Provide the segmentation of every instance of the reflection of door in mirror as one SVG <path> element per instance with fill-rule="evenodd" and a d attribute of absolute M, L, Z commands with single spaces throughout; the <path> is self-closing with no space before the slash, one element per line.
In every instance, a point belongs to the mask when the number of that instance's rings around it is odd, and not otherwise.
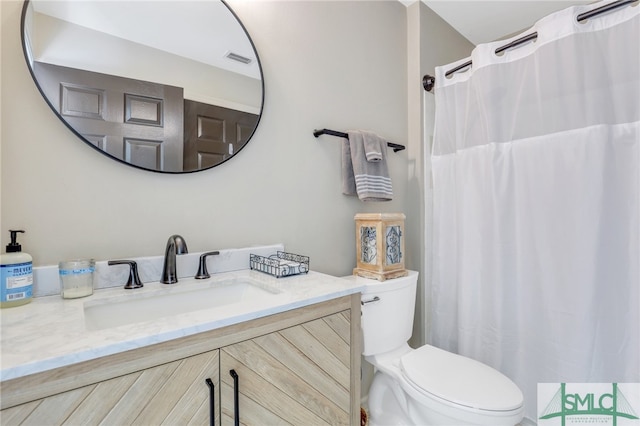
<path fill-rule="evenodd" d="M 227 160 L 245 145 L 256 126 L 259 119 L 258 115 L 189 100 L 185 100 L 184 109 L 184 171 L 198 170 L 208 168 Z"/>
<path fill-rule="evenodd" d="M 228 160 L 243 147 L 256 129 L 263 107 L 264 85 L 259 59 L 248 34 L 231 9 L 221 0 L 193 1 L 177 0 L 119 1 L 25 0 L 22 17 L 22 42 L 26 60 L 38 88 L 58 117 L 76 134 L 102 152 L 121 161 L 144 169 L 172 173 L 191 172 L 211 167 Z M 185 101 L 218 106 L 220 111 L 197 112 L 194 131 L 185 129 Z M 45 77 L 45 64 L 71 71 L 53 78 Z M 185 145 L 184 138 L 187 133 L 194 136 Z M 98 76 L 97 80 L 89 80 L 88 75 Z"/>
<path fill-rule="evenodd" d="M 42 89 L 58 113 L 85 139 L 104 152 L 127 163 L 146 169 L 169 172 L 183 172 L 183 92 L 181 88 L 43 63 L 34 62 L 34 70 Z"/>

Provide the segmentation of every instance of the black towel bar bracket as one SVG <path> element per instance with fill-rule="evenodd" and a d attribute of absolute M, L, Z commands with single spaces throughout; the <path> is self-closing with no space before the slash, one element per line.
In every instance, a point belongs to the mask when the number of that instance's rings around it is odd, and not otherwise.
<path fill-rule="evenodd" d="M 313 131 L 313 135 L 317 138 L 322 135 L 329 135 L 343 138 L 348 139 L 348 133 L 327 129 L 323 129 L 317 130 L 317 129 Z M 394 153 L 395 152 L 401 151 L 405 149 L 405 145 L 396 144 L 391 142 L 387 142 L 387 146 L 393 149 Z"/>

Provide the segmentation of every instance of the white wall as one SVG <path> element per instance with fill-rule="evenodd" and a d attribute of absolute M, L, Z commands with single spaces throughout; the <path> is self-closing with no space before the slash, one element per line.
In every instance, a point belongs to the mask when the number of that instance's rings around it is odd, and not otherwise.
<path fill-rule="evenodd" d="M 397 1 L 234 1 L 229 2 L 250 32 L 263 64 L 266 93 L 264 114 L 253 140 L 232 160 L 210 170 L 188 175 L 164 175 L 127 167 L 105 157 L 78 140 L 52 113 L 32 82 L 21 51 L 19 29 L 22 1 L 0 1 L 2 25 L 1 55 L 0 154 L 1 162 L 0 245 L 7 244 L 8 229 L 23 228 L 28 232 L 20 237 L 24 250 L 32 254 L 36 265 L 56 264 L 61 259 L 90 256 L 100 260 L 161 254 L 169 234 L 181 233 L 193 251 L 282 242 L 291 251 L 311 256 L 312 269 L 335 275 L 348 275 L 355 265 L 354 214 L 358 212 L 402 212 L 406 214 L 406 267 L 421 271 L 413 345 L 424 344 L 425 288 L 430 271 L 425 258 L 425 198 L 431 189 L 423 184 L 430 169 L 424 160 L 421 78 L 435 67 L 469 55 L 472 46 L 420 1 L 407 8 Z M 373 130 L 391 141 L 407 145 L 407 151 L 388 154 L 396 199 L 388 203 L 363 203 L 340 193 L 340 140 L 329 135 L 314 139 L 312 129 L 324 127 L 339 130 L 360 128 Z"/>
<path fill-rule="evenodd" d="M 421 216 L 423 218 L 421 238 L 423 253 L 419 260 L 421 270 L 424 271 L 418 293 L 417 302 L 417 312 L 412 343 L 416 345 L 422 345 L 429 342 L 429 337 L 426 333 L 430 302 L 429 291 L 432 267 L 431 256 L 432 203 L 431 168 L 430 157 L 434 116 L 425 118 L 425 97 L 432 95 L 422 91 L 418 99 L 413 92 L 409 92 L 409 97 L 416 109 L 420 108 L 420 114 L 416 114 L 410 109 L 409 116 L 419 122 L 424 143 L 421 154 L 422 162 L 423 183 L 420 202 Z M 454 61 L 470 56 L 474 45 L 464 38 L 439 16 L 423 3 L 419 1 L 420 29 L 420 49 L 423 53 L 420 57 L 420 78 L 425 74 L 434 75 L 435 66 L 445 65 Z"/>
<path fill-rule="evenodd" d="M 229 2 L 249 30 L 262 61 L 266 88 L 264 115 L 253 140 L 232 160 L 208 171 L 184 175 L 162 175 L 125 166 L 107 158 L 81 142 L 51 113 L 30 78 L 21 49 L 19 33 L 21 2 L 2 1 L 2 162 L 1 245 L 7 244 L 8 229 L 24 228 L 23 249 L 33 255 L 35 265 L 53 264 L 62 259 L 87 256 L 103 259 L 162 254 L 168 235 L 182 233 L 192 251 L 281 242 L 291 251 L 311 256 L 312 269 L 338 275 L 349 274 L 355 263 L 353 215 L 362 211 L 405 212 L 409 217 L 417 212 L 407 211 L 407 153 L 390 154 L 390 166 L 396 196 L 393 202 L 366 204 L 340 193 L 340 140 L 326 135 L 316 140 L 312 134 L 313 128 L 325 127 L 341 130 L 356 128 L 372 129 L 395 143 L 407 144 L 406 45 L 406 8 L 397 1 L 349 2 L 237 1 Z"/>
<path fill-rule="evenodd" d="M 430 182 L 431 168 L 429 158 L 431 147 L 431 126 L 425 126 L 424 98 L 434 96 L 424 91 L 421 78 L 426 74 L 435 76 L 435 67 L 469 56 L 474 46 L 459 34 L 434 12 L 422 2 L 415 2 L 407 8 L 408 20 L 408 85 L 407 89 L 408 99 L 408 140 L 420 142 L 410 144 L 409 159 L 409 192 L 407 210 L 418 212 L 405 225 L 416 232 L 416 238 L 407 241 L 412 245 L 407 249 L 409 262 L 421 271 L 416 301 L 416 318 L 411 344 L 415 347 L 423 345 L 427 340 L 425 322 L 427 317 L 428 295 L 431 273 L 430 251 L 431 209 L 431 189 Z"/>
<path fill-rule="evenodd" d="M 182 233 L 192 251 L 282 242 L 291 251 L 311 256 L 312 269 L 335 275 L 349 275 L 355 265 L 354 214 L 358 212 L 404 212 L 406 216 L 406 264 L 421 273 L 413 345 L 424 344 L 425 288 L 430 273 L 425 257 L 425 198 L 431 189 L 423 184 L 430 165 L 424 163 L 422 100 L 422 74 L 433 74 L 434 67 L 469 55 L 472 46 L 420 1 L 407 8 L 397 1 L 229 1 L 252 37 L 262 61 L 266 89 L 265 110 L 255 137 L 234 159 L 211 170 L 187 175 L 163 175 L 127 167 L 103 156 L 75 138 L 48 108 L 31 80 L 21 50 L 19 32 L 21 1 L 1 2 L 2 38 L 0 149 L 1 167 L 0 244 L 7 245 L 8 229 L 23 228 L 28 232 L 21 237 L 24 250 L 32 254 L 36 265 L 56 264 L 60 259 L 89 256 L 105 259 L 161 254 L 169 234 Z M 340 194 L 340 140 L 331 136 L 312 137 L 314 127 L 341 130 L 360 128 L 373 130 L 391 141 L 407 145 L 407 151 L 388 154 L 396 199 L 389 203 L 364 203 Z"/>
<path fill-rule="evenodd" d="M 473 46 L 422 2 L 415 2 L 407 7 L 407 87 L 407 138 L 409 142 L 407 152 L 407 191 L 405 212 L 409 212 L 405 223 L 406 243 L 406 262 L 409 268 L 420 271 L 416 300 L 414 329 L 410 344 L 413 348 L 426 344 L 427 292 L 431 274 L 429 257 L 430 253 L 430 206 L 431 188 L 429 184 L 431 170 L 428 158 L 430 151 L 429 138 L 430 126 L 425 126 L 423 102 L 425 96 L 432 96 L 423 90 L 422 79 L 425 74 L 434 75 L 435 66 L 446 64 L 469 55 Z M 365 399 L 375 370 L 370 364 L 362 362 L 362 394 Z"/>

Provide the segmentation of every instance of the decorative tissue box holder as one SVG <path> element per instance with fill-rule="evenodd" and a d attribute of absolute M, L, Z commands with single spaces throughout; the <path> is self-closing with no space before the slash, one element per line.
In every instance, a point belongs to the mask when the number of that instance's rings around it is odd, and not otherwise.
<path fill-rule="evenodd" d="M 308 273 L 309 269 L 309 257 L 280 251 L 277 251 L 276 255 L 272 255 L 268 257 L 252 254 L 250 254 L 250 269 L 255 270 L 269 274 L 277 278 L 305 273 Z"/>
<path fill-rule="evenodd" d="M 408 275 L 404 262 L 404 223 L 405 215 L 401 213 L 362 213 L 355 215 L 356 229 L 357 264 L 353 271 L 353 275 L 384 281 L 388 279 L 403 277 Z"/>

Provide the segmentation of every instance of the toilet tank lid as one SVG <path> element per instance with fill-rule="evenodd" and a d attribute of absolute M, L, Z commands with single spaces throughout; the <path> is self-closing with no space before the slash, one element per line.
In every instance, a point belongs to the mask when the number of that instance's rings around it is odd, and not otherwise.
<path fill-rule="evenodd" d="M 344 278 L 366 286 L 366 288 L 361 292 L 364 294 L 372 292 L 381 292 L 395 290 L 414 284 L 417 280 L 418 272 L 414 271 L 408 270 L 408 275 L 404 277 L 385 280 L 386 281 L 379 281 L 374 279 L 366 278 L 354 275 L 343 277 Z"/>
<path fill-rule="evenodd" d="M 425 345 L 401 357 L 401 367 L 404 377 L 411 383 L 429 393 L 447 401 L 475 409 L 495 411 L 508 411 L 520 408 L 523 404 L 523 395 L 518 386 L 507 377 L 498 371 L 478 361 L 449 352 L 429 345 Z"/>

